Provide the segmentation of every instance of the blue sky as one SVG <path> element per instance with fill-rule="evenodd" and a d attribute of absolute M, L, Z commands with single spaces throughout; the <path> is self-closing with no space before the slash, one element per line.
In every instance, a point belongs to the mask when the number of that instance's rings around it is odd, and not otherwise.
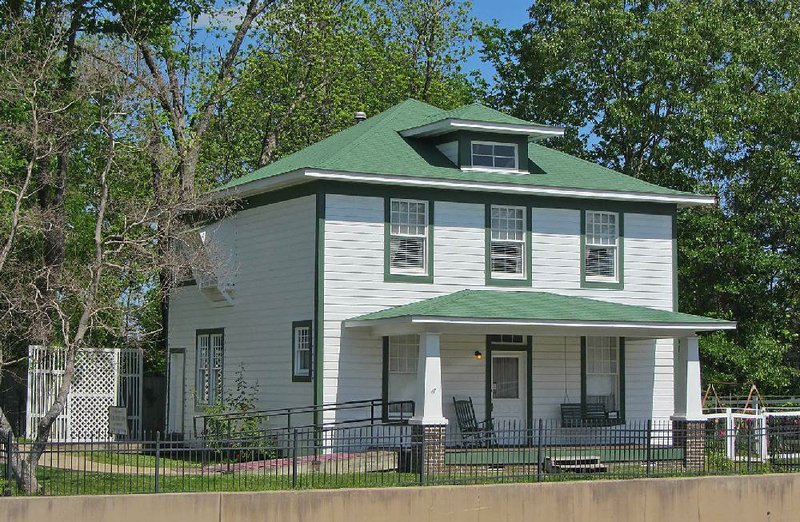
<path fill-rule="evenodd" d="M 527 11 L 533 0 L 472 0 L 473 7 L 472 12 L 473 16 L 482 21 L 488 22 L 496 19 L 500 26 L 506 28 L 517 28 L 524 24 L 528 19 Z M 479 70 L 486 79 L 491 81 L 493 70 L 491 66 L 480 61 L 479 53 L 477 52 L 464 63 L 465 71 Z"/>

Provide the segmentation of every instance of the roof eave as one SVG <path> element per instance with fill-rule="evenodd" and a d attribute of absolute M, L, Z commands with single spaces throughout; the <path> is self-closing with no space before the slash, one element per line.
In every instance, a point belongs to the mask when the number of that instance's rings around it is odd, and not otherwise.
<path fill-rule="evenodd" d="M 239 199 L 316 180 L 328 180 L 372 184 L 404 186 L 501 193 L 606 200 L 675 204 L 679 207 L 691 207 L 717 204 L 717 197 L 693 194 L 662 194 L 654 193 L 539 186 L 508 183 L 496 183 L 458 180 L 450 180 L 442 178 L 417 178 L 405 176 L 363 173 L 311 168 L 304 167 L 269 177 L 221 189 L 211 193 L 212 198 L 219 199 L 230 198 Z"/>
<path fill-rule="evenodd" d="M 533 331 L 542 334 L 549 334 L 567 331 L 574 334 L 611 333 L 624 336 L 672 338 L 679 336 L 694 335 L 699 332 L 736 329 L 736 323 L 728 321 L 692 322 L 645 322 L 623 321 L 576 321 L 480 318 L 468 317 L 450 317 L 410 315 L 389 318 L 367 319 L 351 319 L 344 322 L 345 328 L 369 328 L 382 333 L 397 333 L 415 331 L 435 330 L 444 332 L 451 328 L 455 331 L 465 333 L 472 331 L 477 333 L 502 327 L 504 332 L 513 333 L 524 331 L 529 333 Z"/>
<path fill-rule="evenodd" d="M 676 204 L 680 207 L 689 207 L 705 205 L 716 205 L 717 197 L 692 194 L 666 194 L 573 188 L 567 187 L 552 187 L 506 183 L 496 183 L 456 180 L 449 180 L 441 178 L 429 178 L 335 171 L 319 169 L 307 169 L 306 175 L 313 178 L 355 182 L 360 183 L 423 187 L 499 193 L 539 195 L 544 196 L 624 201 L 647 202 Z"/>
<path fill-rule="evenodd" d="M 307 168 L 300 168 L 288 172 L 235 185 L 231 187 L 224 187 L 211 193 L 212 199 L 239 199 L 301 184 L 310 181 L 306 175 Z"/>
<path fill-rule="evenodd" d="M 431 137 L 459 130 L 469 130 L 512 135 L 525 135 L 535 139 L 543 139 L 553 137 L 563 136 L 566 128 L 562 127 L 527 124 L 517 124 L 485 122 L 481 121 L 449 118 L 427 124 L 398 131 L 402 137 Z"/>

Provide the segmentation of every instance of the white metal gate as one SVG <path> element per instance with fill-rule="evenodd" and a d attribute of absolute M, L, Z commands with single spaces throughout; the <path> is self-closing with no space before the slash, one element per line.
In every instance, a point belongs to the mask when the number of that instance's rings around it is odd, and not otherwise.
<path fill-rule="evenodd" d="M 142 350 L 133 349 L 86 348 L 78 351 L 75 358 L 75 372 L 65 407 L 54 423 L 50 439 L 56 441 L 112 440 L 108 432 L 108 406 L 126 406 L 130 438 L 137 439 L 141 437 L 142 417 Z M 29 437 L 34 437 L 37 424 L 52 404 L 63 381 L 65 362 L 65 349 L 29 346 L 28 392 L 26 430 Z"/>

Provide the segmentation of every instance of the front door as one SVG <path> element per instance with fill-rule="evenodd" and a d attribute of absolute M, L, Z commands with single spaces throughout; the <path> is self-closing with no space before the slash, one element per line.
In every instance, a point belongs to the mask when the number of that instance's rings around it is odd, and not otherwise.
<path fill-rule="evenodd" d="M 527 392 L 525 375 L 526 361 L 524 352 L 498 352 L 492 353 L 491 382 L 492 416 L 495 429 L 499 431 L 506 430 L 519 430 L 526 429 Z"/>

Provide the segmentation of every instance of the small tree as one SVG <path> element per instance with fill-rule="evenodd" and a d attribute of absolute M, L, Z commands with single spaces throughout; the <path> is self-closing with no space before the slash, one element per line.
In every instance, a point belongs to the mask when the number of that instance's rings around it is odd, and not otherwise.
<path fill-rule="evenodd" d="M 204 415 L 208 415 L 204 434 L 213 447 L 232 449 L 239 448 L 234 457 L 238 460 L 249 460 L 266 455 L 271 455 L 272 442 L 266 436 L 268 428 L 267 424 L 268 419 L 263 416 L 256 414 L 256 403 L 259 392 L 258 382 L 251 384 L 246 380 L 244 363 L 240 365 L 236 372 L 235 384 L 231 394 L 227 397 L 223 396 L 217 403 L 204 406 L 203 411 Z"/>
<path fill-rule="evenodd" d="M 0 105 L 11 117 L 4 120 L 2 143 L 19 143 L 19 147 L 8 154 L 7 173 L 0 182 L 0 206 L 11 208 L 10 219 L 4 220 L 0 248 L 0 306 L 2 337 L 62 348 L 65 362 L 63 378 L 52 403 L 36 425 L 30 450 L 23 455 L 14 443 L 10 465 L 19 487 L 28 493 L 38 491 L 37 470 L 54 422 L 64 409 L 75 373 L 75 357 L 80 348 L 111 340 L 137 344 L 152 334 L 131 321 L 133 311 L 144 305 L 143 293 L 156 286 L 158 271 L 165 269 L 177 274 L 186 273 L 204 251 L 200 250 L 189 256 L 161 249 L 159 245 L 176 243 L 189 221 L 208 216 L 218 217 L 228 209 L 225 203 L 181 195 L 179 190 L 170 191 L 177 197 L 155 196 L 143 157 L 143 147 L 131 127 L 138 102 L 136 85 L 105 61 L 82 54 L 76 66 L 76 82 L 69 91 L 52 96 L 53 70 L 58 69 L 62 36 L 58 19 L 44 37 L 36 25 L 20 23 L 4 40 L 0 66 Z M 44 172 L 64 134 L 70 134 L 70 167 L 65 178 L 66 218 L 62 223 L 34 204 L 33 178 Z M 55 272 L 42 247 L 51 228 L 63 224 L 64 261 Z M 0 358 L 0 369 L 21 357 L 4 344 Z M 14 433 L 5 413 L 0 408 L 0 435 L 4 439 Z M 99 44 L 92 57 L 106 51 Z"/>

